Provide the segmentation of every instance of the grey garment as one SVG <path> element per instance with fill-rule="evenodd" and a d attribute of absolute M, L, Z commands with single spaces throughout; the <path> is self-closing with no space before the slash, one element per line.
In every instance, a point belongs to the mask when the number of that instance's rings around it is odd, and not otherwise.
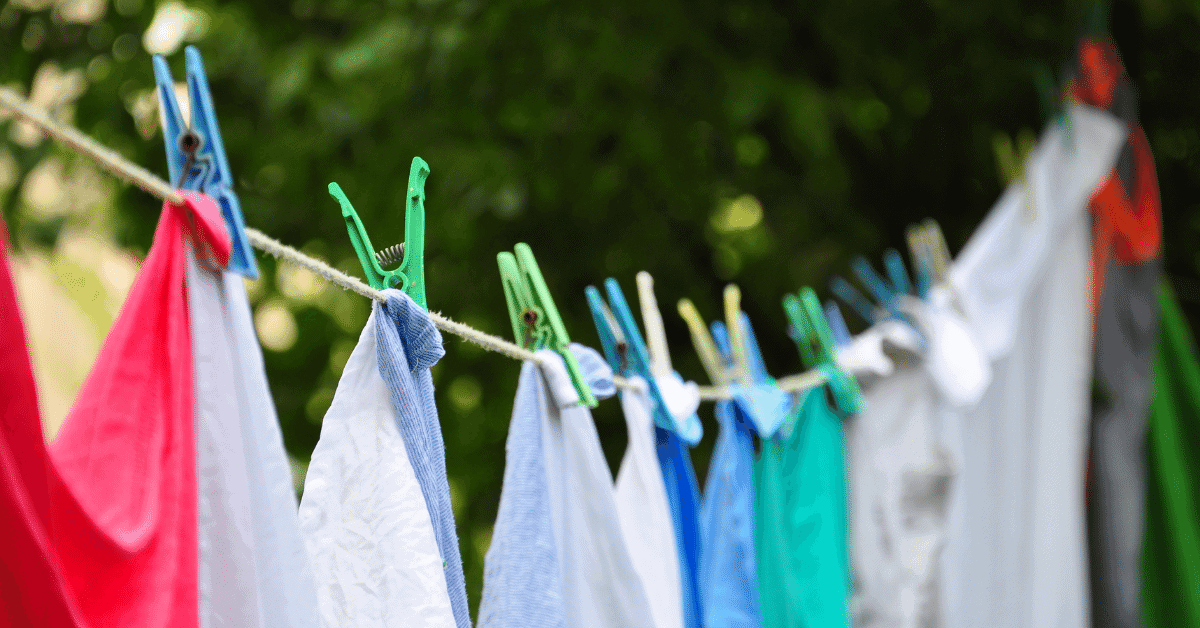
<path fill-rule="evenodd" d="M 440 334 L 426 312 L 407 295 L 397 290 L 385 290 L 388 301 L 381 305 L 376 324 L 380 373 L 390 392 L 398 420 L 398 425 L 415 474 L 425 499 L 443 561 L 446 583 L 456 623 L 459 628 L 470 628 L 471 624 L 460 551 L 450 496 L 445 460 L 445 448 L 434 397 L 434 390 L 429 369 L 445 354 Z"/>
<path fill-rule="evenodd" d="M 1091 481 L 1088 508 L 1088 522 L 1093 625 L 1100 628 L 1133 628 L 1141 626 L 1140 587 L 1146 469 L 1146 438 L 1153 387 L 1153 367 L 1159 324 L 1157 289 L 1162 273 L 1161 257 L 1144 264 L 1128 265 L 1112 260 L 1108 265 L 1098 324 L 1094 357 L 1094 374 L 1097 386 L 1093 401 L 1091 429 Z"/>

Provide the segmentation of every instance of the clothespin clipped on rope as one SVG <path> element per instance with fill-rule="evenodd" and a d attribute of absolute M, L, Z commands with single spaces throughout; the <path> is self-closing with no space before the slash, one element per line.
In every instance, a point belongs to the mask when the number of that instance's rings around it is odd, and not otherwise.
<path fill-rule="evenodd" d="M 570 340 L 530 247 L 524 243 L 518 243 L 514 248 L 514 253 L 502 252 L 496 255 L 516 342 L 528 350 L 552 349 L 562 357 L 582 404 L 595 408 L 599 403 L 590 388 L 577 359 L 569 347 Z"/>
<path fill-rule="evenodd" d="M 791 403 L 791 396 L 781 390 L 776 381 L 767 374 L 747 317 L 740 309 L 740 289 L 731 283 L 723 292 L 726 323 L 714 322 L 710 333 L 692 302 L 684 298 L 679 303 L 679 312 L 687 323 L 698 353 L 715 385 L 732 385 L 735 401 L 749 418 L 760 438 L 768 438 L 776 433 L 786 416 Z M 721 341 L 729 347 L 729 360 L 724 359 L 718 345 Z"/>
<path fill-rule="evenodd" d="M 640 271 L 636 276 L 640 307 L 646 334 L 647 348 L 649 355 L 651 373 L 656 377 L 669 376 L 674 372 L 666 339 L 662 315 L 658 307 L 653 287 L 654 282 L 652 276 L 647 271 Z"/>
<path fill-rule="evenodd" d="M 585 291 L 601 340 L 604 353 L 615 371 L 624 376 L 634 375 L 642 377 L 647 383 L 649 395 L 654 403 L 654 418 L 657 426 L 676 434 L 690 446 L 698 444 L 703 433 L 698 416 L 694 413 L 681 419 L 671 413 L 657 379 L 651 371 L 650 358 L 644 341 L 617 281 L 610 277 L 605 283 L 609 306 L 594 286 L 588 286 Z"/>
<path fill-rule="evenodd" d="M 694 348 L 713 386 L 723 386 L 730 383 L 730 372 L 706 324 L 691 300 L 686 298 L 679 300 L 677 308 L 679 313 L 687 325 L 691 336 Z"/>
<path fill-rule="evenodd" d="M 838 365 L 835 356 L 836 347 L 833 332 L 814 290 L 806 286 L 800 290 L 799 295 L 787 294 L 783 299 L 783 306 L 790 322 L 790 334 L 797 345 L 806 368 L 819 370 L 825 375 L 825 381 L 833 395 L 836 409 L 843 414 L 854 414 L 862 409 L 861 391 L 855 380 Z"/>
<path fill-rule="evenodd" d="M 918 279 L 918 293 L 925 299 L 932 285 L 947 284 L 951 258 L 944 234 L 938 222 L 930 217 L 918 224 L 908 226 L 906 233 L 910 254 L 917 267 Z"/>
<path fill-rule="evenodd" d="M 188 46 L 185 51 L 191 123 L 184 121 L 181 108 L 176 98 L 173 76 L 164 57 L 156 54 L 152 61 L 160 104 L 161 119 L 171 184 L 175 189 L 200 191 L 217 201 L 231 238 L 232 250 L 228 269 L 250 279 L 258 279 L 258 268 L 245 228 L 245 224 L 239 200 L 233 189 L 233 179 L 226 155 L 201 55 L 195 46 Z"/>
<path fill-rule="evenodd" d="M 424 186 L 430 171 L 428 164 L 419 157 L 414 157 L 411 165 L 406 199 L 405 242 L 376 252 L 372 247 L 371 242 L 354 208 L 338 184 L 332 181 L 328 187 L 330 194 L 339 202 L 351 242 L 361 264 L 368 284 L 377 290 L 397 287 L 405 292 L 423 309 L 427 309 L 424 269 L 424 235 L 425 227 Z M 398 262 L 399 266 L 393 270 L 383 270 L 382 265 Z"/>

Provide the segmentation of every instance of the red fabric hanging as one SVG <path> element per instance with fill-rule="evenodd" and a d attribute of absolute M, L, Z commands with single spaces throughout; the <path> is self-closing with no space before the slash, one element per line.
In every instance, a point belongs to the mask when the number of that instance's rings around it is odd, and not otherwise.
<path fill-rule="evenodd" d="M 216 202 L 200 193 L 184 192 L 185 205 L 165 204 L 150 251 L 72 411 L 49 450 L 47 459 L 24 339 L 6 265 L 0 284 L 0 372 L 6 383 L 0 402 L 4 431 L 0 444 L 0 509 L 21 515 L 0 517 L 0 552 L 7 568 L 0 576 L 0 621 L 12 626 L 87 626 L 125 628 L 196 628 L 199 622 L 198 598 L 197 495 L 193 368 L 186 290 L 186 253 L 189 240 L 224 266 L 228 261 L 232 245 Z"/>
<path fill-rule="evenodd" d="M 32 372 L 24 331 L 7 259 L 7 240 L 0 235 L 0 382 L 4 383 L 0 391 L 0 514 L 0 618 L 0 627 L 42 626 L 48 628 L 71 628 L 87 626 L 66 587 L 57 551 L 49 534 L 50 510 L 47 458 Z M 0 233 L 4 233 L 4 223 L 0 218 Z"/>
<path fill-rule="evenodd" d="M 1093 237 L 1093 254 L 1091 280 L 1093 313 L 1098 314 L 1102 300 L 1107 266 L 1113 255 L 1124 264 L 1143 263 L 1159 255 L 1162 244 L 1160 199 L 1152 152 L 1144 132 L 1136 120 L 1130 120 L 1129 148 L 1133 159 L 1132 180 L 1124 180 L 1116 167 L 1091 200 L 1090 206 L 1096 215 Z M 1113 43 L 1109 38 L 1085 38 L 1080 44 L 1077 75 L 1068 92 L 1074 100 L 1100 108 L 1114 109 L 1119 90 L 1133 90 L 1132 85 Z"/>

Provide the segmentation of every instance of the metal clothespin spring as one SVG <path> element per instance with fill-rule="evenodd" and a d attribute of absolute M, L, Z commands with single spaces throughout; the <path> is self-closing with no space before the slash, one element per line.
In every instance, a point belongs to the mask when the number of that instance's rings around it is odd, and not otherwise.
<path fill-rule="evenodd" d="M 376 259 L 381 266 L 388 266 L 399 263 L 403 260 L 405 249 L 405 244 L 401 243 L 386 248 L 376 252 Z"/>

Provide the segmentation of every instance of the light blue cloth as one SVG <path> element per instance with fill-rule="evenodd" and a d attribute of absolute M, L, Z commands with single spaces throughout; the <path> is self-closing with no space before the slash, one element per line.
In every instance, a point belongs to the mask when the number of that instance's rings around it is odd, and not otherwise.
<path fill-rule="evenodd" d="M 684 607 L 684 619 L 686 628 L 700 628 L 704 625 L 698 581 L 700 562 L 700 521 L 699 512 L 700 492 L 694 470 L 687 447 L 681 438 L 674 433 L 656 426 L 655 431 L 658 458 L 663 475 L 674 524 L 679 555 Z"/>
<path fill-rule="evenodd" d="M 700 557 L 699 592 L 703 601 L 704 625 L 708 628 L 756 628 L 760 625 L 757 583 L 755 534 L 754 438 L 748 417 L 743 416 L 733 401 L 727 400 L 716 403 L 716 415 L 720 429 L 713 451 L 706 483 L 703 510 L 702 544 Z"/>
<path fill-rule="evenodd" d="M 478 619 L 478 628 L 557 628 L 566 626 L 560 569 L 551 517 L 550 497 L 543 452 L 542 417 L 550 411 L 545 406 L 549 401 L 539 389 L 543 386 L 537 365 L 527 361 L 522 367 L 506 447 L 505 470 L 499 508 L 490 546 L 486 555 L 482 597 Z"/>
<path fill-rule="evenodd" d="M 385 293 L 389 300 L 380 307 L 380 315 L 375 317 L 380 372 L 390 392 L 398 416 L 398 425 L 415 474 L 425 499 L 443 561 L 448 592 L 458 628 L 471 628 L 465 584 L 445 465 L 445 449 L 434 398 L 434 390 L 429 370 L 445 354 L 440 334 L 425 311 L 403 292 L 389 288 Z"/>

